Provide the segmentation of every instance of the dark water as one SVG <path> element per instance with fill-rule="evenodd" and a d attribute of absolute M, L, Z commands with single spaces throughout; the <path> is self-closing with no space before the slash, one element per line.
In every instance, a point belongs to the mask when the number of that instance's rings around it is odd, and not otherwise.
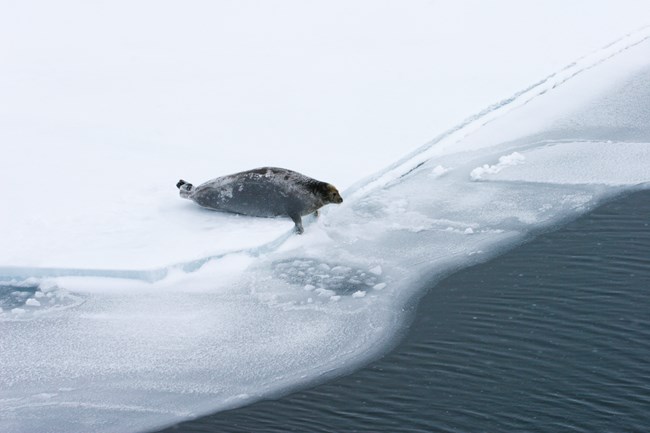
<path fill-rule="evenodd" d="M 431 289 L 421 301 L 409 334 L 393 352 L 353 374 L 274 401 L 266 401 L 181 424 L 164 432 L 442 432 L 650 432 L 650 192 L 637 192 L 608 204 L 553 233 L 546 234 L 490 262 L 453 275 Z"/>

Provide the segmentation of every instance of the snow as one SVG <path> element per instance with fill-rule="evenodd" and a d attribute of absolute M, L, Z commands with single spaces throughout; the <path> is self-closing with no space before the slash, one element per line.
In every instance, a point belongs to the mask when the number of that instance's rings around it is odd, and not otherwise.
<path fill-rule="evenodd" d="M 522 162 L 525 158 L 526 165 L 508 169 L 503 171 L 498 170 L 482 173 L 481 178 L 496 180 L 543 182 L 566 184 L 574 183 L 578 184 L 631 185 L 647 182 L 647 168 L 636 161 L 650 161 L 650 143 L 587 141 L 548 141 L 541 147 L 535 148 L 520 155 Z"/>
<path fill-rule="evenodd" d="M 370 272 L 376 275 L 381 275 L 382 273 L 382 269 L 380 265 L 378 265 L 374 267 L 370 269 L 369 268 L 369 273 Z"/>
<path fill-rule="evenodd" d="M 41 305 L 41 304 L 38 300 L 31 298 L 27 300 L 26 299 L 25 305 L 30 306 L 32 306 L 37 307 Z"/>
<path fill-rule="evenodd" d="M 336 296 L 336 292 L 335 291 L 322 288 L 319 288 L 314 291 L 320 296 L 327 297 L 331 297 L 329 298 Z"/>
<path fill-rule="evenodd" d="M 0 172 L 2 197 L 13 209 L 0 215 L 0 236 L 7 247 L 0 250 L 0 263 L 5 266 L 86 269 L 151 270 L 269 242 L 292 227 L 291 220 L 243 220 L 196 209 L 179 198 L 175 184 L 180 177 L 198 184 L 218 176 L 262 166 L 288 167 L 344 189 L 387 165 L 476 112 L 516 92 L 647 23 L 647 2 L 627 0 L 612 7 L 611 1 L 591 1 L 587 18 L 582 4 L 540 2 L 524 5 L 517 1 L 440 3 L 417 0 L 406 5 L 388 1 L 305 3 L 296 0 L 265 4 L 229 1 L 179 5 L 172 2 L 114 2 L 97 6 L 69 0 L 53 4 L 37 1 L 13 2 L 0 17 L 0 47 L 0 140 L 3 150 Z"/>
<path fill-rule="evenodd" d="M 484 164 L 483 166 L 476 168 L 470 172 L 470 176 L 472 180 L 481 180 L 484 175 L 490 174 L 494 174 L 498 173 L 504 169 L 504 168 L 516 165 L 521 164 L 525 161 L 525 157 L 518 152 L 513 152 L 512 154 L 506 155 L 499 157 L 498 163 L 493 165 Z"/>
<path fill-rule="evenodd" d="M 449 171 L 450 170 L 452 169 L 445 167 L 444 167 L 440 165 L 435 166 L 431 172 L 431 173 L 433 177 L 439 177 L 443 175 Z"/>
<path fill-rule="evenodd" d="M 587 211 L 609 197 L 649 183 L 650 30 L 641 27 L 648 11 L 646 2 L 590 2 L 587 17 L 583 5 L 558 3 L 480 2 L 432 3 L 354 2 L 252 4 L 245 2 L 197 2 L 182 8 L 174 3 L 13 3 L 0 19 L 3 60 L 0 111 L 0 186 L 7 207 L 0 215 L 0 329 L 0 366 L 0 391 L 0 429 L 4 432 L 59 431 L 144 431 L 213 411 L 222 410 L 342 374 L 381 354 L 405 325 L 404 306 L 448 272 L 488 259 L 537 232 Z M 305 235 L 293 236 L 291 220 L 245 218 L 202 210 L 179 198 L 175 183 L 181 177 L 197 184 L 212 177 L 262 165 L 284 166 L 337 185 L 345 201 L 305 221 Z M 471 181 L 478 167 L 481 182 Z"/>

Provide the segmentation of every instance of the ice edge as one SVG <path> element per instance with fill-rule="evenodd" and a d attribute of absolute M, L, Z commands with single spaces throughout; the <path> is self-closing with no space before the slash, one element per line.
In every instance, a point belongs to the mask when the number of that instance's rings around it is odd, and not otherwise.
<path fill-rule="evenodd" d="M 435 156 L 447 153 L 450 147 L 494 120 L 546 93 L 553 90 L 578 75 L 618 55 L 650 38 L 650 24 L 626 35 L 585 56 L 581 57 L 558 71 L 505 99 L 493 104 L 430 141 L 391 165 L 371 176 L 363 179 L 344 191 L 347 204 L 358 200 L 373 190 L 383 187 L 413 171 Z M 139 280 L 151 283 L 162 280 L 174 271 L 192 272 L 199 269 L 208 262 L 237 254 L 245 254 L 252 257 L 256 257 L 272 252 L 294 235 L 292 230 L 269 242 L 255 247 L 229 251 L 199 259 L 173 264 L 157 268 L 140 270 L 33 267 L 0 266 L 0 282 L 9 279 L 43 278 L 73 276 L 113 278 Z"/>

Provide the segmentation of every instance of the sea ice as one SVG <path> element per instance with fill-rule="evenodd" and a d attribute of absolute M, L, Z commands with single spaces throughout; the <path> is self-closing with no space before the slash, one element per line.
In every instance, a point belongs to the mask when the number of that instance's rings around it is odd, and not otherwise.
<path fill-rule="evenodd" d="M 335 291 L 322 288 L 319 288 L 314 291 L 320 296 L 328 297 L 332 297 L 336 296 L 336 292 Z"/>
<path fill-rule="evenodd" d="M 450 171 L 450 169 L 441 165 L 437 165 L 436 168 L 435 166 L 431 172 L 431 173 L 433 177 L 439 177 Z"/>
<path fill-rule="evenodd" d="M 378 265 L 374 267 L 370 269 L 369 268 L 369 273 L 370 272 L 376 275 L 381 275 L 382 273 L 382 269 L 380 265 Z"/>
<path fill-rule="evenodd" d="M 80 155 L 67 163 L 56 145 L 65 135 L 49 138 L 53 124 L 43 123 L 31 133 L 39 133 L 39 157 L 62 163 L 24 165 L 17 172 L 10 157 L 2 160 L 2 182 L 8 202 L 16 203 L 18 213 L 1 217 L 18 225 L 4 224 L 0 301 L 18 303 L 35 299 L 12 292 L 46 293 L 38 312 L 18 306 L 0 316 L 0 432 L 144 431 L 210 412 L 239 406 L 298 386 L 349 372 L 390 347 L 396 332 L 405 326 L 404 307 L 440 276 L 491 257 L 538 232 L 574 217 L 618 193 L 649 184 L 650 174 L 645 143 L 649 143 L 650 31 L 644 29 L 626 36 L 472 118 L 427 145 L 344 192 L 345 202 L 308 224 L 304 237 L 290 235 L 291 221 L 253 220 L 187 209 L 168 187 L 169 172 L 192 169 L 189 159 L 200 159 L 202 174 L 212 170 L 212 156 L 183 149 L 194 124 L 189 117 L 176 142 L 160 148 L 161 164 L 152 155 L 153 144 L 124 153 L 122 164 L 102 166 L 114 143 L 131 142 L 119 134 L 87 151 L 79 145 Z M 604 156 L 624 165 L 624 175 L 598 167 Z M 274 122 L 252 124 L 248 118 L 244 127 L 274 136 Z M 96 125 L 97 115 L 74 119 L 102 132 L 114 119 Z M 433 180 L 431 174 L 438 165 L 455 169 Z M 229 109 L 250 113 L 244 97 Z M 42 204 L 25 200 L 25 192 L 39 192 Z M 481 182 L 472 182 L 471 173 L 479 166 Z M 146 142 L 156 136 L 153 129 L 141 135 Z M 102 179 L 87 189 L 81 180 Z M 193 116 L 200 112 L 179 104 Z M 373 296 L 358 297 L 371 287 Z M 624 86 L 642 89 L 627 94 Z M 469 227 L 474 234 L 462 236 Z"/>
<path fill-rule="evenodd" d="M 501 156 L 497 164 L 491 165 L 486 164 L 471 171 L 470 176 L 472 180 L 481 180 L 484 175 L 488 174 L 495 174 L 501 172 L 504 168 L 513 166 L 524 163 L 525 157 L 518 152 L 513 152 L 512 154 Z"/>
<path fill-rule="evenodd" d="M 564 184 L 598 184 L 614 186 L 639 184 L 647 182 L 647 169 L 634 161 L 650 161 L 650 143 L 639 142 L 565 141 L 547 141 L 543 146 L 524 152 L 522 156 L 526 158 L 526 165 L 515 167 L 501 172 L 497 171 L 482 174 L 482 179 L 517 181 L 542 182 Z"/>

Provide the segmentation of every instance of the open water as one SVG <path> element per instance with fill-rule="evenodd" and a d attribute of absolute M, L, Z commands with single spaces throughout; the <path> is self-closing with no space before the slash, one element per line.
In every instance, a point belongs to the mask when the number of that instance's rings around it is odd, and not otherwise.
<path fill-rule="evenodd" d="M 167 429 L 164 433 L 193 432 L 574 432 L 650 432 L 650 191 L 640 191 L 620 198 L 553 232 L 547 233 L 489 262 L 458 272 L 431 288 L 421 300 L 408 333 L 392 352 L 352 374 L 290 395 L 195 420 Z"/>

